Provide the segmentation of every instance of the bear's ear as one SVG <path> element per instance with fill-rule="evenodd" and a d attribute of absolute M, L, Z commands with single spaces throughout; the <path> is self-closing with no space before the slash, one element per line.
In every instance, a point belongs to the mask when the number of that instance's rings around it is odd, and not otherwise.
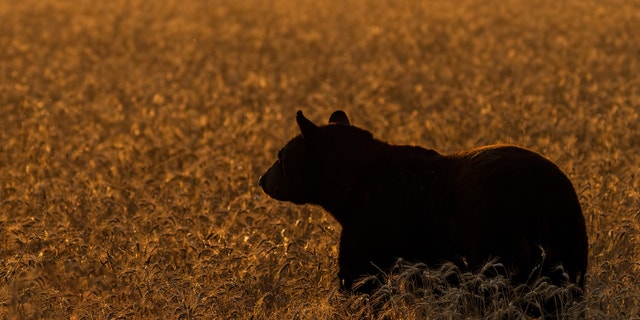
<path fill-rule="evenodd" d="M 317 126 L 312 122 L 305 117 L 304 116 L 301 110 L 298 110 L 296 116 L 296 120 L 299 127 L 301 131 L 302 136 L 308 139 L 312 138 L 314 136 L 317 129 Z"/>
<path fill-rule="evenodd" d="M 346 125 L 350 125 L 349 119 L 348 118 L 345 112 L 341 110 L 337 110 L 330 115 L 329 121 L 330 125 L 332 123 Z"/>

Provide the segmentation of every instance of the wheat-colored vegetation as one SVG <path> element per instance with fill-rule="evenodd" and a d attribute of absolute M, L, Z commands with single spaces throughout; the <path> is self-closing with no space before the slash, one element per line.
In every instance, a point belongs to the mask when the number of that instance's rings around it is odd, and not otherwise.
<path fill-rule="evenodd" d="M 0 316 L 5 319 L 69 318 L 74 319 L 158 318 L 261 319 L 426 318 L 430 319 L 509 318 L 523 317 L 522 301 L 534 303 L 548 293 L 571 289 L 544 286 L 529 294 L 502 282 L 459 272 L 448 266 L 433 270 L 419 266 L 401 266 L 372 297 L 347 296 L 337 291 L 337 249 L 340 227 L 326 212 L 314 206 L 297 206 L 268 199 L 257 186 L 257 178 L 274 161 L 277 150 L 298 131 L 293 117 L 299 107 L 315 122 L 325 122 L 333 109 L 344 108 L 353 122 L 386 141 L 421 145 L 449 152 L 491 143 L 513 143 L 537 150 L 556 162 L 571 178 L 579 194 L 588 226 L 590 263 L 585 300 L 561 310 L 567 318 L 640 319 L 640 271 L 640 2 L 619 0 L 451 1 L 300 0 L 250 1 L 136 1 L 0 0 Z M 465 281 L 457 287 L 443 280 L 453 273 Z"/>

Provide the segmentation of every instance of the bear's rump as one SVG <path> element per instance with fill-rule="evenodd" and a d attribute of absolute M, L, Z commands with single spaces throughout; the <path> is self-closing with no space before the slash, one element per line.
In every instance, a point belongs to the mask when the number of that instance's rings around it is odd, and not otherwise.
<path fill-rule="evenodd" d="M 538 155 L 523 149 L 511 150 L 496 150 L 488 149 L 469 157 L 463 157 L 461 161 L 456 158 L 457 172 L 450 172 L 453 179 L 446 181 L 450 186 L 435 189 L 444 191 L 438 197 L 444 200 L 441 211 L 430 214 L 445 215 L 446 225 L 452 226 L 441 235 L 454 243 L 452 255 L 464 255 L 470 263 L 476 265 L 484 263 L 490 257 L 501 257 L 501 261 L 520 272 L 528 273 L 544 260 L 545 269 L 551 269 L 551 265 L 563 264 L 575 274 L 577 269 L 584 268 L 576 264 L 587 264 L 578 261 L 577 255 L 581 255 L 586 247 L 584 220 L 576 194 L 569 180 L 554 164 Z"/>

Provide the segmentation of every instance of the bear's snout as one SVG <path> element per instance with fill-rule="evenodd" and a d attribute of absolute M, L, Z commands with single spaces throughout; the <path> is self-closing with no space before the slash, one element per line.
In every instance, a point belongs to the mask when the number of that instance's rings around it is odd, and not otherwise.
<path fill-rule="evenodd" d="M 275 165 L 270 168 L 263 174 L 262 174 L 258 180 L 259 185 L 266 194 L 272 197 L 278 198 L 277 196 L 281 191 L 280 185 L 282 182 L 277 172 L 273 171 L 278 169 Z"/>
<path fill-rule="evenodd" d="M 260 187 L 264 187 L 264 175 L 261 175 L 258 180 L 258 184 Z"/>
<path fill-rule="evenodd" d="M 270 180 L 268 176 L 269 174 L 268 170 L 265 174 L 261 175 L 259 179 L 258 180 L 258 184 L 265 193 L 271 196 L 273 196 L 274 191 L 275 187 L 273 181 L 268 181 Z"/>

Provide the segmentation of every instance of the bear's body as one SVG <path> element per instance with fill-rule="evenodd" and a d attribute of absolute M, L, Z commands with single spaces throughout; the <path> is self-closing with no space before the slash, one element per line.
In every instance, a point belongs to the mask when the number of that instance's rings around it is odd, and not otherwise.
<path fill-rule="evenodd" d="M 317 127 L 298 112 L 297 120 L 302 133 L 287 144 L 279 154 L 279 160 L 259 179 L 264 191 L 275 199 L 320 205 L 333 215 L 342 226 L 339 256 L 339 275 L 346 289 L 351 289 L 358 278 L 388 270 L 399 258 L 436 266 L 448 261 L 471 268 L 479 267 L 494 257 L 515 274 L 513 281 L 524 284 L 545 275 L 555 284 L 562 284 L 566 279 L 556 267 L 562 265 L 569 281 L 583 287 L 587 264 L 587 237 L 584 217 L 572 184 L 556 165 L 534 152 L 514 146 L 489 146 L 449 155 L 442 155 L 435 151 L 412 146 L 395 146 L 374 139 L 369 132 L 350 125 L 345 114 L 339 111 L 332 115 L 329 125 Z M 371 287 L 365 286 L 359 289 L 368 292 Z"/>

